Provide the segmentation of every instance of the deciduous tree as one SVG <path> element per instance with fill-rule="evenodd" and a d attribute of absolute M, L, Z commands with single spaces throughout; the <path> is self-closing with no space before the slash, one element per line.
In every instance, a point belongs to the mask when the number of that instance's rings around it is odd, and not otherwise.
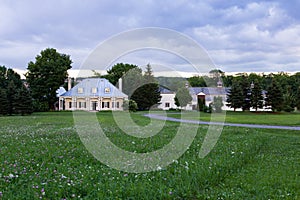
<path fill-rule="evenodd" d="M 107 79 L 114 85 L 116 85 L 117 84 L 119 79 L 121 78 L 128 72 L 132 69 L 139 67 L 136 65 L 124 63 L 116 63 L 111 69 L 107 71 L 107 75 L 102 76 Z"/>
<path fill-rule="evenodd" d="M 214 96 L 213 103 L 212 102 L 212 107 L 214 111 L 214 112 L 219 113 L 223 112 L 222 111 L 222 107 L 224 104 L 223 105 L 223 100 L 221 96 Z"/>
<path fill-rule="evenodd" d="M 192 101 L 192 97 L 189 92 L 189 91 L 186 87 L 182 87 L 181 89 L 180 87 L 176 93 L 174 100 L 175 100 L 175 105 L 177 105 L 179 107 L 186 107 L 188 103 L 190 103 Z"/>
<path fill-rule="evenodd" d="M 48 48 L 42 51 L 41 51 L 40 55 L 37 55 L 34 62 L 29 62 L 28 67 L 28 71 L 26 74 L 26 79 L 29 84 L 30 89 L 32 96 L 36 102 L 34 104 L 48 104 L 46 110 L 54 110 L 54 104 L 57 100 L 56 94 L 56 90 L 62 85 L 68 76 L 67 70 L 71 68 L 71 64 L 72 62 L 69 55 L 63 54 L 58 52 L 53 48 Z"/>

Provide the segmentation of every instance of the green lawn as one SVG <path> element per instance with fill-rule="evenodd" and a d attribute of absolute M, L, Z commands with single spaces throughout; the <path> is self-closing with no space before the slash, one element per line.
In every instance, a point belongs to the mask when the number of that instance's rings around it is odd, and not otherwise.
<path fill-rule="evenodd" d="M 259 113 L 251 112 L 237 112 L 229 111 L 225 113 L 226 117 L 225 121 L 231 123 L 255 124 L 279 125 L 296 126 L 300 126 L 300 113 L 275 113 L 263 112 Z M 211 115 L 212 114 L 200 112 L 202 113 L 196 112 L 183 112 L 184 116 L 185 119 L 198 120 L 207 121 L 211 121 Z M 216 112 L 215 116 L 214 121 L 221 121 L 222 117 L 224 114 L 217 114 Z M 169 112 L 169 117 L 180 118 L 181 116 L 181 114 L 180 114 Z M 220 115 L 220 117 L 217 116 Z"/>
<path fill-rule="evenodd" d="M 197 156 L 208 126 L 200 126 L 196 137 L 189 149 L 184 155 L 167 167 L 155 172 L 135 174 L 118 171 L 110 168 L 102 164 L 91 155 L 82 144 L 73 126 L 72 112 L 54 112 L 52 113 L 36 113 L 31 116 L 24 116 L 0 117 L 0 199 L 106 199 L 300 199 L 300 135 L 298 131 L 253 129 L 232 127 L 225 127 L 223 132 L 216 146 L 203 160 Z M 101 112 L 96 114 L 107 136 L 117 145 L 129 151 L 146 152 L 161 148 L 173 138 L 178 128 L 178 123 L 172 122 L 166 122 L 165 126 L 161 132 L 151 138 L 140 139 L 124 134 L 115 124 L 110 112 Z M 141 113 L 135 113 L 131 115 L 139 125 L 145 125 L 151 120 L 141 116 Z"/>

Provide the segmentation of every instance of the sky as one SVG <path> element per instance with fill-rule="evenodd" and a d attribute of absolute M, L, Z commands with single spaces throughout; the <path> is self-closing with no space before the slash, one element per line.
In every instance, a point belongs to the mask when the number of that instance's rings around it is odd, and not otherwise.
<path fill-rule="evenodd" d="M 125 1 L 103 0 L 46 0 L 42 1 L 36 0 L 0 0 L 0 65 L 15 69 L 26 70 L 28 63 L 35 60 L 36 55 L 46 48 L 55 48 L 58 52 L 70 55 L 73 62 L 72 69 L 80 69 L 83 63 L 99 44 L 123 32 L 148 27 L 155 27 L 169 29 L 185 35 L 198 43 L 207 53 L 216 67 L 226 72 L 277 72 L 281 71 L 290 72 L 300 71 L 300 16 L 299 12 L 300 4 L 298 0 L 255 1 L 243 0 L 236 1 L 230 0 L 226 1 L 220 0 L 167 0 L 163 1 L 147 0 L 129 0 Z M 144 65 L 151 63 L 176 66 L 182 64 L 179 58 L 172 60 L 173 55 L 167 56 L 159 51 L 151 52 L 147 50 L 140 52 L 134 52 L 116 60 L 139 65 Z M 182 71 L 189 71 L 183 67 L 178 68 Z"/>

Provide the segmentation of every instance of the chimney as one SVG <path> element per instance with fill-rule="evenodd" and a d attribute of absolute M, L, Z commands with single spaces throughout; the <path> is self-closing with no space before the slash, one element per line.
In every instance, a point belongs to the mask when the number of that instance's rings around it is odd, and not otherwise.
<path fill-rule="evenodd" d="M 69 76 L 68 78 L 68 92 L 72 87 L 72 83 L 71 85 L 72 81 L 72 80 Z"/>
<path fill-rule="evenodd" d="M 123 88 L 122 83 L 122 79 L 121 77 L 118 81 L 118 88 L 122 93 L 122 86 Z"/>

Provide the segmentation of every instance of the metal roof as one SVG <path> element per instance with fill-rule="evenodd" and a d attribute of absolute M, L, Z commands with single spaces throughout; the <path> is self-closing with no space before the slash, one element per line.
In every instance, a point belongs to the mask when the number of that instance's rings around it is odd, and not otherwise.
<path fill-rule="evenodd" d="M 70 97 L 128 97 L 127 95 L 122 92 L 112 84 L 106 79 L 102 78 L 88 78 L 83 80 L 68 91 L 61 95 L 59 96 Z"/>
<path fill-rule="evenodd" d="M 199 94 L 204 95 L 202 94 L 206 95 L 205 98 L 206 101 L 213 101 L 213 96 L 222 96 L 224 102 L 226 100 L 226 96 L 230 89 L 231 88 L 221 87 L 190 87 L 189 89 L 191 96 L 192 94 L 193 100 L 193 101 L 197 101 L 197 95 Z"/>
<path fill-rule="evenodd" d="M 173 94 L 176 93 L 167 88 L 161 85 L 159 87 L 159 92 L 162 94 Z"/>
<path fill-rule="evenodd" d="M 206 95 L 225 95 L 229 92 L 230 88 L 222 87 L 190 87 L 189 90 L 192 95 L 196 94 L 196 95 L 200 93 L 204 93 Z"/>

